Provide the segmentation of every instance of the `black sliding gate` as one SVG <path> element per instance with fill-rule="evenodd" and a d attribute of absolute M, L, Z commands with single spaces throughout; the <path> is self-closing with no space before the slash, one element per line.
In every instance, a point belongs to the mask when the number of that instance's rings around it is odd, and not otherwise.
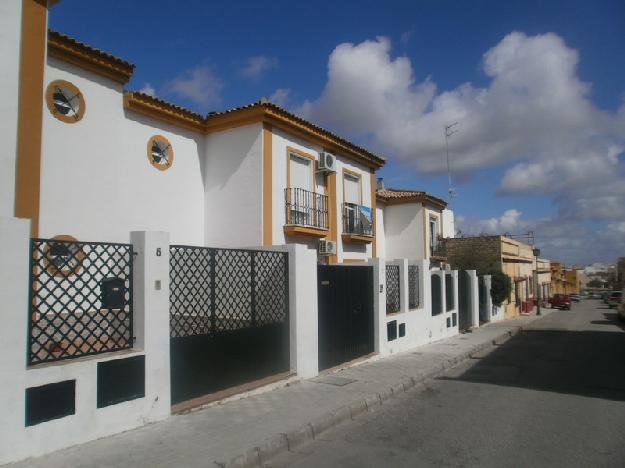
<path fill-rule="evenodd" d="M 171 391 L 173 404 L 283 372 L 289 371 L 289 311 L 288 254 L 283 252 L 179 246 L 170 246 L 170 325 Z"/>
<path fill-rule="evenodd" d="M 472 325 L 471 308 L 471 302 L 470 279 L 469 272 L 462 270 L 458 274 L 458 285 L 459 307 L 459 330 L 466 330 L 470 329 Z"/>
<path fill-rule="evenodd" d="M 319 337 L 318 346 L 320 370 L 326 369 L 370 353 L 374 351 L 373 308 L 373 266 L 352 266 L 318 265 L 318 329 Z"/>

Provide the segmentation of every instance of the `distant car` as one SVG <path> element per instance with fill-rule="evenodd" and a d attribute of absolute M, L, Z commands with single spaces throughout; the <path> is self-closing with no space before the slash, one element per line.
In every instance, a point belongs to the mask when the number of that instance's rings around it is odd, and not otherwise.
<path fill-rule="evenodd" d="M 614 291 L 609 295 L 608 304 L 609 308 L 614 308 L 618 307 L 622 304 L 623 296 L 622 291 Z"/>
<path fill-rule="evenodd" d="M 582 297 L 578 294 L 570 294 L 569 296 L 571 300 L 571 301 L 576 302 L 580 302 L 581 298 Z"/>
<path fill-rule="evenodd" d="M 571 309 L 571 300 L 569 296 L 562 294 L 556 294 L 551 298 L 550 298 L 549 302 L 552 308 L 555 308 L 569 310 Z"/>

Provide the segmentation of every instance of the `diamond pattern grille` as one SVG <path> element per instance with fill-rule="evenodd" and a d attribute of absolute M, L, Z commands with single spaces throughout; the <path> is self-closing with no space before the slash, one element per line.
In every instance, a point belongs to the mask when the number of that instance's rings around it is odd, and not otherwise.
<path fill-rule="evenodd" d="M 29 342 L 28 359 L 29 365 L 125 349 L 132 347 L 132 248 L 131 244 L 93 243 L 48 239 L 31 239 L 31 262 L 30 285 L 31 305 L 29 327 Z M 109 300 L 103 303 L 102 283 L 115 278 L 122 287 L 115 305 Z"/>
<path fill-rule="evenodd" d="M 408 274 L 409 288 L 408 292 L 409 298 L 409 308 L 412 309 L 418 308 L 419 304 L 419 273 L 417 265 L 408 265 Z"/>
<path fill-rule="evenodd" d="M 400 274 L 399 265 L 386 265 L 386 314 L 396 313 L 400 311 Z"/>
<path fill-rule="evenodd" d="M 286 322 L 288 318 L 288 254 L 284 252 L 258 251 L 237 249 L 223 249 L 182 246 L 170 246 L 170 337 L 180 337 L 198 335 L 210 335 L 221 332 Z"/>

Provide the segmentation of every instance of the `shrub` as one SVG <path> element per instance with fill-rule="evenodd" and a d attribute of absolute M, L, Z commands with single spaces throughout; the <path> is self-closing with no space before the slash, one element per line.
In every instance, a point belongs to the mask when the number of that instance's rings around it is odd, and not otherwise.
<path fill-rule="evenodd" d="M 500 271 L 491 271 L 491 297 L 494 305 L 499 306 L 511 295 L 512 285 L 510 277 L 504 273 Z"/>

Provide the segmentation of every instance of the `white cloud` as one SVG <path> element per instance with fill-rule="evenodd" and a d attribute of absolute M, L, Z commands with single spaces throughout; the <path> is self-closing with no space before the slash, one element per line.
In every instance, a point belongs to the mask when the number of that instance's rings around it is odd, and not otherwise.
<path fill-rule="evenodd" d="M 532 231 L 535 236 L 535 245 L 541 249 L 541 257 L 563 261 L 568 264 L 589 264 L 597 260 L 613 262 L 618 255 L 622 255 L 625 250 L 625 221 L 621 221 L 604 224 L 592 223 L 581 223 L 577 220 L 559 216 L 549 216 L 541 218 L 524 218 L 523 214 L 515 209 L 507 209 L 501 216 L 488 219 L 472 219 L 462 216 L 456 217 L 456 225 L 462 235 L 469 236 L 489 234 L 500 235 L 507 233 L 517 235 L 521 235 Z M 518 239 L 522 241 L 527 241 L 523 238 Z"/>
<path fill-rule="evenodd" d="M 521 220 L 522 213 L 518 210 L 514 209 L 507 209 L 500 217 L 496 217 L 480 220 L 469 220 L 465 217 L 461 216 L 457 217 L 457 224 L 463 233 L 472 235 L 479 234 L 493 234 L 516 233 L 525 228 Z"/>
<path fill-rule="evenodd" d="M 221 79 L 215 75 L 209 67 L 205 65 L 201 65 L 187 71 L 171 81 L 165 87 L 166 91 L 184 98 L 200 106 L 205 110 L 212 106 L 220 105 L 221 101 L 221 92 L 224 85 Z"/>
<path fill-rule="evenodd" d="M 285 107 L 289 101 L 291 89 L 278 88 L 269 97 L 269 101 L 281 107 Z"/>
<path fill-rule="evenodd" d="M 155 88 L 149 83 L 146 82 L 142 88 L 138 90 L 140 91 L 139 92 L 152 96 L 155 96 L 156 92 Z"/>
<path fill-rule="evenodd" d="M 278 61 L 275 57 L 271 57 L 263 55 L 248 58 L 244 66 L 240 69 L 240 73 L 243 77 L 254 80 L 258 80 L 269 71 L 278 67 Z"/>
<path fill-rule="evenodd" d="M 299 111 L 309 118 L 361 139 L 372 142 L 376 150 L 392 159 L 426 174 L 440 174 L 446 171 L 444 126 L 457 121 L 459 132 L 450 139 L 452 171 L 460 177 L 489 166 L 507 167 L 499 187 L 501 194 L 547 195 L 553 198 L 561 216 L 571 219 L 593 219 L 616 220 L 625 218 L 625 173 L 622 154 L 625 148 L 625 100 L 617 112 L 610 112 L 597 108 L 590 99 L 591 85 L 582 81 L 577 74 L 578 52 L 568 47 L 560 37 L 552 33 L 533 36 L 513 31 L 482 56 L 482 69 L 489 80 L 488 86 L 479 88 L 467 82 L 454 89 L 441 91 L 430 77 L 417 77 L 418 66 L 403 56 L 393 56 L 390 40 L 382 37 L 357 44 L 346 43 L 338 45 L 329 57 L 327 82 L 320 96 L 301 105 Z"/>

